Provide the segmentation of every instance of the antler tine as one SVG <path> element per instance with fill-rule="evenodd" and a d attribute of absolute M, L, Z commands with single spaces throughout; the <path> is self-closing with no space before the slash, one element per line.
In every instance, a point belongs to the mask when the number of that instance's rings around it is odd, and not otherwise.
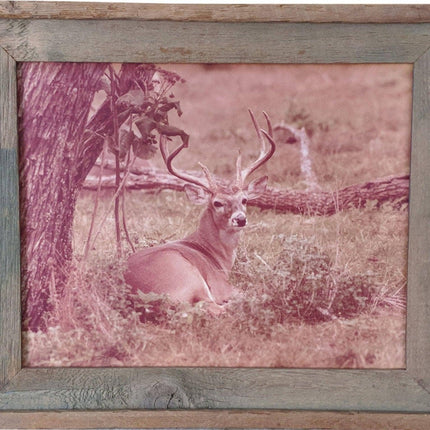
<path fill-rule="evenodd" d="M 251 109 L 248 109 L 248 111 L 250 115 L 256 132 L 261 146 L 260 151 L 261 152 L 265 152 L 265 142 L 263 137 L 261 133 L 256 119 Z"/>
<path fill-rule="evenodd" d="M 160 151 L 163 159 L 166 165 L 167 165 L 167 160 L 168 156 L 169 156 L 167 147 L 166 146 L 166 142 L 167 140 L 165 136 L 161 134 L 160 139 Z"/>
<path fill-rule="evenodd" d="M 202 181 L 198 178 L 194 176 L 190 175 L 183 171 L 180 171 L 173 167 L 172 162 L 175 157 L 187 146 L 183 143 L 170 154 L 169 154 L 166 141 L 167 141 L 166 137 L 163 134 L 160 139 L 160 151 L 169 173 L 187 182 L 198 186 L 204 189 L 210 193 L 212 192 L 210 188 L 212 186 L 211 181 L 205 171 L 205 168 L 208 172 L 208 169 L 204 166 L 201 168 L 205 167 L 204 172 L 207 178 L 209 183 L 209 187 Z"/>
<path fill-rule="evenodd" d="M 242 188 L 243 184 L 242 179 L 242 167 L 241 169 L 242 161 L 242 157 L 240 149 L 238 155 L 236 162 L 236 185 L 240 188 Z"/>
<path fill-rule="evenodd" d="M 276 144 L 273 138 L 272 134 L 269 133 L 265 130 L 261 129 L 261 131 L 270 143 L 270 148 L 268 152 L 266 153 L 265 158 L 261 163 L 262 164 L 268 161 L 273 155 L 276 149 Z"/>
<path fill-rule="evenodd" d="M 254 116 L 252 111 L 249 108 L 249 112 L 255 128 L 258 138 L 260 142 L 260 154 L 257 160 L 241 172 L 241 177 L 242 183 L 244 182 L 247 176 L 248 176 L 258 168 L 265 163 L 271 158 L 275 151 L 276 145 L 273 139 L 273 131 L 272 127 L 271 122 L 267 114 L 263 112 L 264 116 L 265 116 L 268 128 L 268 131 L 260 129 Z M 266 148 L 266 142 L 264 136 L 270 142 L 270 146 L 268 150 Z"/>
<path fill-rule="evenodd" d="M 268 130 L 267 130 L 269 135 L 273 138 L 273 130 L 272 126 L 271 121 L 268 115 L 264 110 L 263 113 L 263 114 L 266 120 Z"/>
<path fill-rule="evenodd" d="M 207 166 L 206 166 L 200 162 L 198 162 L 199 165 L 203 171 L 204 174 L 208 182 L 209 186 L 209 187 L 212 191 L 217 189 L 217 185 L 215 180 L 213 176 L 209 170 Z"/>

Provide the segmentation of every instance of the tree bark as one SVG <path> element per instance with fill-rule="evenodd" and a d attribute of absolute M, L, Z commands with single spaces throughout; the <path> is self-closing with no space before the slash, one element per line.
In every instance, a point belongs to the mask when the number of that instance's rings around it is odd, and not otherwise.
<path fill-rule="evenodd" d="M 264 194 L 255 200 L 249 201 L 248 205 L 258 207 L 262 209 L 269 209 L 281 212 L 317 216 L 329 216 L 341 211 L 353 208 L 364 208 L 369 201 L 374 201 L 378 207 L 385 203 L 389 203 L 396 208 L 400 208 L 408 203 L 409 197 L 409 175 L 383 178 L 368 182 L 349 186 L 332 192 L 324 191 L 281 190 L 269 187 Z M 132 168 L 125 187 L 134 190 L 161 190 L 168 189 L 178 191 L 184 191 L 185 182 L 160 169 L 152 168 Z M 89 176 L 85 181 L 83 188 L 93 190 L 97 188 L 98 176 Z M 113 174 L 102 177 L 102 188 L 115 188 L 115 179 Z M 112 169 L 112 165 L 107 162 L 106 169 Z M 193 172 L 193 175 L 199 175 L 199 172 Z"/>
<path fill-rule="evenodd" d="M 56 294 L 60 294 L 72 255 L 71 231 L 77 192 L 81 186 L 89 169 L 84 167 L 87 161 L 82 155 L 88 151 L 82 138 L 88 119 L 90 107 L 100 78 L 106 66 L 102 64 L 54 63 L 22 63 L 19 72 L 19 98 L 20 178 L 21 230 L 22 256 L 23 312 L 24 322 L 32 331 L 44 327 L 43 314 L 51 308 Z M 92 159 L 96 159 L 100 148 L 92 147 Z"/>
<path fill-rule="evenodd" d="M 409 175 L 400 176 L 377 179 L 373 181 L 353 185 L 337 190 L 331 192 L 327 191 L 305 191 L 268 189 L 265 194 L 260 197 L 253 203 L 262 209 L 274 209 L 281 212 L 286 212 L 314 216 L 329 216 L 342 211 L 354 208 L 364 208 L 370 201 L 375 202 L 376 207 L 379 207 L 385 203 L 391 204 L 394 208 L 399 209 L 408 204 L 409 198 Z"/>

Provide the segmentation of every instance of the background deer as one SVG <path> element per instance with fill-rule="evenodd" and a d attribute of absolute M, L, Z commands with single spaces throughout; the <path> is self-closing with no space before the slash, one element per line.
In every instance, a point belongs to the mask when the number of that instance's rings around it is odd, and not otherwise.
<path fill-rule="evenodd" d="M 128 260 L 125 275 L 126 282 L 131 285 L 133 292 L 165 294 L 175 301 L 192 303 L 203 301 L 219 305 L 227 301 L 233 293 L 233 288 L 228 281 L 229 275 L 234 263 L 236 251 L 242 229 L 247 224 L 246 207 L 248 200 L 255 199 L 265 191 L 268 179 L 266 175 L 245 185 L 247 177 L 270 159 L 275 151 L 275 143 L 272 136 L 272 127 L 268 116 L 264 113 L 267 123 L 267 131 L 260 130 L 253 114 L 249 111 L 260 142 L 260 153 L 258 159 L 246 168 L 242 170 L 240 153 L 236 162 L 236 180 L 227 183 L 219 181 L 209 171 L 207 167 L 199 163 L 204 173 L 204 179 L 179 170 L 172 166 L 172 160 L 187 146 L 184 142 L 169 155 L 165 136 L 160 139 L 160 150 L 169 173 L 187 182 L 185 190 L 188 197 L 194 204 L 208 204 L 196 231 L 183 239 L 158 246 L 141 250 L 131 255 Z M 269 143 L 268 148 L 264 136 Z"/>

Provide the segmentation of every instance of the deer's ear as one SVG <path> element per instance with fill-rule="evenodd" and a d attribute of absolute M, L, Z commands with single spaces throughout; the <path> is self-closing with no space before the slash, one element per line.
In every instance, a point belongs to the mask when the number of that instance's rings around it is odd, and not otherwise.
<path fill-rule="evenodd" d="M 264 193 L 266 189 L 268 180 L 268 176 L 264 176 L 262 177 L 254 180 L 250 182 L 246 189 L 246 193 L 249 200 L 255 199 Z"/>
<path fill-rule="evenodd" d="M 202 205 L 207 203 L 209 199 L 209 194 L 207 191 L 200 187 L 187 184 L 184 184 L 184 189 L 189 200 L 194 204 L 198 205 Z"/>

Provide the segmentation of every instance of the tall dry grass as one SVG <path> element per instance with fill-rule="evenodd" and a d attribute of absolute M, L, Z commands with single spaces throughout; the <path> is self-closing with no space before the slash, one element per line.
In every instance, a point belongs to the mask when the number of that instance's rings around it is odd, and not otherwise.
<path fill-rule="evenodd" d="M 123 278 L 124 261 L 119 261 L 116 255 L 113 215 L 107 218 L 100 235 L 86 261 L 81 260 L 91 217 L 94 194 L 83 191 L 77 204 L 74 231 L 75 269 L 71 276 L 66 296 L 57 302 L 48 333 L 25 333 L 24 362 L 30 366 L 266 366 L 277 367 L 402 368 L 405 363 L 405 305 L 407 270 L 407 211 L 394 210 L 388 205 L 377 208 L 369 201 L 365 209 L 344 211 L 329 217 L 311 217 L 249 209 L 249 224 L 244 232 L 230 280 L 241 294 L 229 303 L 222 315 L 215 317 L 206 311 L 204 304 L 194 306 L 175 304 L 160 296 L 132 296 Z M 239 146 L 247 160 L 254 156 L 257 144 L 245 109 L 266 110 L 275 122 L 283 120 L 297 127 L 305 127 L 311 139 L 311 160 L 320 188 L 333 191 L 350 184 L 408 171 L 411 71 L 409 66 L 237 66 L 199 67 L 175 65 L 171 67 L 187 79 L 188 83 L 174 92 L 183 105 L 184 115 L 181 120 L 171 119 L 191 134 L 191 147 L 177 164 L 184 168 L 196 168 L 196 161 L 206 162 L 218 175 L 228 176 L 233 173 L 232 155 Z M 126 194 L 131 239 L 138 249 L 181 238 L 194 230 L 202 208 L 192 206 L 182 194 L 168 191 L 152 194 L 137 191 Z M 297 145 L 280 144 L 274 157 L 260 173 L 268 173 L 272 186 L 303 188 L 300 172 L 300 152 Z M 112 196 L 105 191 L 101 203 L 100 215 Z M 153 163 L 161 165 L 158 157 Z"/>
<path fill-rule="evenodd" d="M 76 260 L 76 271 L 71 277 L 68 296 L 59 303 L 61 317 L 48 333 L 31 334 L 27 340 L 26 361 L 41 366 L 123 366 L 148 365 L 322 367 L 402 367 L 404 363 L 404 345 L 406 265 L 406 214 L 387 207 L 380 209 L 371 208 L 340 213 L 328 218 L 322 217 L 310 218 L 252 210 L 250 214 L 251 224 L 245 232 L 231 278 L 232 283 L 244 294 L 231 301 L 223 315 L 215 318 L 200 305 L 194 307 L 174 304 L 159 296 L 132 296 L 122 277 L 123 262 L 117 260 L 112 234 L 115 222 L 111 218 L 86 264 Z M 194 228 L 199 210 L 189 205 L 184 196 L 169 191 L 155 196 L 134 192 L 131 197 L 130 211 L 136 214 L 130 227 L 136 247 L 149 246 L 182 237 Z M 78 210 L 84 215 L 81 219 L 90 219 L 92 195 L 81 197 Z M 75 245 L 84 244 L 86 222 L 75 227 Z M 158 215 L 149 222 L 148 218 L 151 213 Z"/>

